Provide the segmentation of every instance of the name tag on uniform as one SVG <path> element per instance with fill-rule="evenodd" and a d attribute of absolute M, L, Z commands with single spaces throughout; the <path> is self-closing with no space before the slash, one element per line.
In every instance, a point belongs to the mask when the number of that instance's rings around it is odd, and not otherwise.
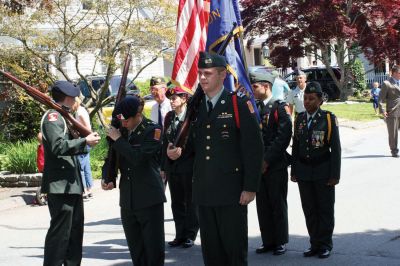
<path fill-rule="evenodd" d="M 217 117 L 217 119 L 224 119 L 231 118 L 234 116 L 230 113 L 222 112 L 224 113 L 219 114 Z"/>

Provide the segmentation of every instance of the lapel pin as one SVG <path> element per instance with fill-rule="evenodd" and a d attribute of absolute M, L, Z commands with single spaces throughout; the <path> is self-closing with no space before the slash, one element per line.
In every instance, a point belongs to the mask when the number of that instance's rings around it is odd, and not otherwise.
<path fill-rule="evenodd" d="M 221 104 L 225 104 L 225 100 L 221 100 Z"/>

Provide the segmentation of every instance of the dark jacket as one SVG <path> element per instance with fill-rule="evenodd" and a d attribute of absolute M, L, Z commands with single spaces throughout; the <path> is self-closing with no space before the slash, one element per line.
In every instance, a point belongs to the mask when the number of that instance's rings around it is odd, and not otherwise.
<path fill-rule="evenodd" d="M 307 127 L 307 116 L 306 112 L 300 113 L 295 122 L 295 130 L 293 140 L 292 151 L 293 161 L 291 175 L 296 177 L 300 180 L 308 181 L 333 178 L 338 179 L 340 178 L 341 159 L 341 149 L 338 126 L 336 117 L 330 112 L 319 109 L 314 116 L 309 129 Z M 328 120 L 327 115 L 329 115 L 331 119 L 331 137 L 328 142 Z"/>
<path fill-rule="evenodd" d="M 42 184 L 41 189 L 42 193 L 67 194 L 83 194 L 83 188 L 80 170 L 80 165 L 75 156 L 76 155 L 88 152 L 85 138 L 74 139 L 67 128 L 65 120 L 60 113 L 54 110 L 49 110 L 44 115 L 42 119 L 41 130 L 43 137 L 44 157 L 45 162 L 43 172 Z"/>
<path fill-rule="evenodd" d="M 119 168 L 121 176 L 119 184 L 120 192 L 120 204 L 121 208 L 136 210 L 152 206 L 166 201 L 163 185 L 160 175 L 160 168 L 159 157 L 161 146 L 161 127 L 143 116 L 143 121 L 137 127 L 127 138 L 121 137 L 114 142 L 112 146 L 119 156 Z M 107 171 L 107 160 L 104 168 L 103 166 L 103 171 Z"/>
<path fill-rule="evenodd" d="M 232 99 L 232 95 L 225 90 L 218 100 L 210 115 L 207 114 L 206 103 L 204 97 L 201 103 L 197 120 L 193 122 L 188 144 L 192 148 L 195 155 L 194 164 L 193 191 L 193 200 L 195 204 L 207 206 L 221 206 L 225 205 L 238 204 L 240 197 L 242 191 L 248 191 L 257 192 L 261 175 L 261 169 L 263 154 L 263 147 L 260 128 L 250 101 L 244 97 L 242 98 L 238 97 L 238 110 L 240 121 L 240 129 L 236 126 Z"/>
<path fill-rule="evenodd" d="M 166 152 L 167 154 L 168 143 L 173 143 L 175 140 L 177 133 L 178 133 L 183 122 L 181 120 L 176 127 L 174 122 L 176 117 L 175 111 L 171 111 L 166 114 L 164 122 L 163 140 L 163 144 L 161 160 L 161 170 L 165 171 L 168 173 L 190 174 L 193 172 L 193 168 L 194 158 L 193 154 L 184 147 L 183 146 L 182 155 L 175 161 L 168 158 Z"/>
<path fill-rule="evenodd" d="M 292 135 L 292 121 L 287 109 L 287 104 L 282 101 L 279 100 L 269 103 L 260 110 L 260 116 L 262 120 L 262 129 L 264 145 L 264 161 L 268 163 L 268 171 L 285 168 L 289 165 L 289 157 L 286 150 L 289 145 Z"/>

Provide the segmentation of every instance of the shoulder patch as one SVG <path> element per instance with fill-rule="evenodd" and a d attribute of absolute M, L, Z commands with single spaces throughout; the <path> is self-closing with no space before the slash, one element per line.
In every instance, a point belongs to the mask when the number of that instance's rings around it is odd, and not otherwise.
<path fill-rule="evenodd" d="M 60 115 L 56 112 L 52 113 L 49 113 L 47 119 L 48 117 L 48 121 L 53 122 L 58 120 L 58 115 Z"/>
<path fill-rule="evenodd" d="M 254 109 L 252 102 L 249 100 L 246 102 L 249 109 L 250 113 L 254 113 L 255 112 Z"/>
<path fill-rule="evenodd" d="M 236 92 L 237 96 L 241 98 L 245 97 L 245 96 L 249 98 L 249 96 L 250 96 L 248 91 L 243 87 L 241 87 L 237 89 Z"/>
<path fill-rule="evenodd" d="M 154 132 L 154 139 L 156 140 L 160 140 L 161 134 L 161 129 L 156 128 Z"/>

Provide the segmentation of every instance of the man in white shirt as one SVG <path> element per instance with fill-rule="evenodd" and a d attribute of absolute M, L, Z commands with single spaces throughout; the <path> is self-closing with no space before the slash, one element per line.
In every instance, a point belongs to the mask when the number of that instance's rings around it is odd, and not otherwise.
<path fill-rule="evenodd" d="M 300 69 L 297 73 L 296 82 L 297 80 L 297 87 L 293 90 L 289 91 L 288 97 L 287 97 L 286 101 L 289 105 L 290 111 L 292 115 L 293 113 L 293 109 L 295 109 L 296 114 L 298 114 L 305 111 L 304 104 L 304 91 L 306 86 L 307 78 L 306 74 L 302 71 Z"/>
<path fill-rule="evenodd" d="M 151 110 L 150 119 L 161 126 L 165 125 L 164 124 L 164 119 L 167 113 L 172 110 L 171 107 L 170 102 L 166 97 L 165 95 L 167 88 L 165 81 L 162 77 L 152 77 L 150 81 L 150 90 L 153 97 L 156 102 L 152 107 Z"/>

